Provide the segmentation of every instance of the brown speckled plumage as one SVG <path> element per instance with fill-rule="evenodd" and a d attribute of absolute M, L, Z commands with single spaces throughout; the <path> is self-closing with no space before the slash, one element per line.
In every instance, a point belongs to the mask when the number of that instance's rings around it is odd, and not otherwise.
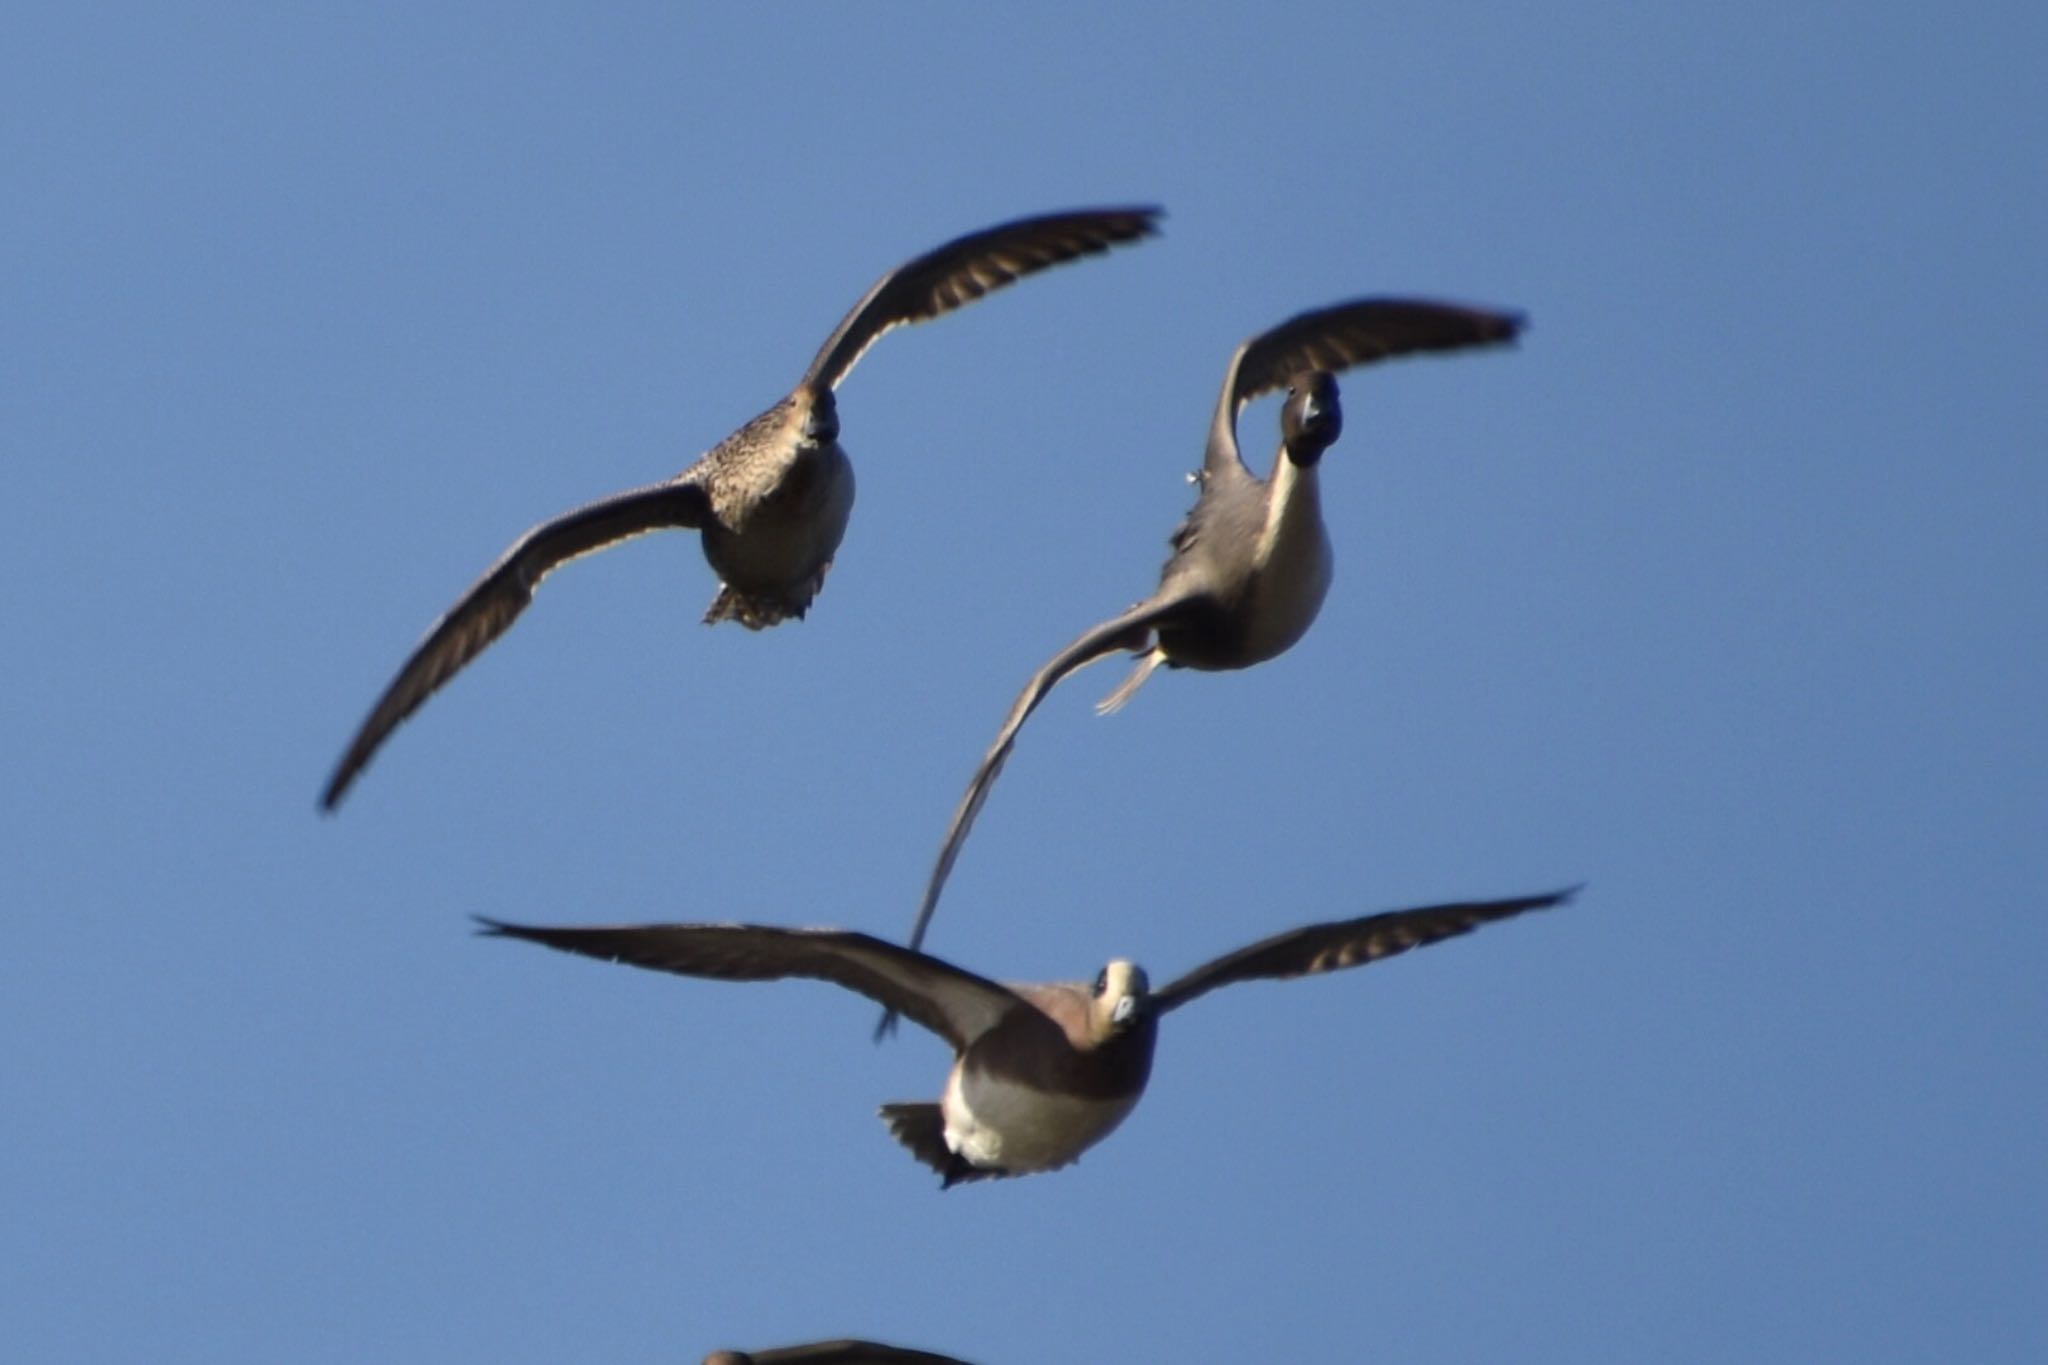
<path fill-rule="evenodd" d="M 528 926 L 484 919 L 484 932 L 539 943 L 559 950 L 689 976 L 732 981 L 764 981 L 797 977 L 831 981 L 901 1013 L 945 1039 L 956 1055 L 941 1101 L 894 1103 L 880 1109 L 892 1134 L 947 1187 L 966 1181 L 1055 1170 L 1071 1163 L 1116 1128 L 1140 1098 L 1148 1082 L 1161 1017 L 1231 981 L 1300 977 L 1352 967 L 1469 932 L 1478 926 L 1560 904 L 1574 893 L 1562 893 L 1398 911 L 1290 930 L 1213 960 L 1154 993 L 1141 970 L 1126 961 L 1111 961 L 1094 983 L 1004 986 L 920 952 L 852 931 L 744 925 L 663 924 L 584 928 Z"/>
<path fill-rule="evenodd" d="M 704 554 L 721 582 L 704 622 L 731 620 L 758 630 L 804 614 L 822 586 L 845 530 L 856 492 L 851 463 L 841 447 L 834 389 L 876 339 L 897 327 L 934 318 L 1039 270 L 1153 235 L 1160 210 L 1143 207 L 1081 210 L 1016 220 L 950 241 L 887 274 L 840 320 L 792 392 L 670 480 L 605 499 L 529 530 L 430 630 L 383 693 L 344 752 L 321 796 L 322 808 L 332 811 L 392 731 L 513 624 L 545 576 L 572 559 L 663 528 L 699 530 Z"/>

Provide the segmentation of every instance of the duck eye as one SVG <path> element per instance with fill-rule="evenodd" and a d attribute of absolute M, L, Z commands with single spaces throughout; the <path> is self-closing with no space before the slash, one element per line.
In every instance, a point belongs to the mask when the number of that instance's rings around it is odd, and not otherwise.
<path fill-rule="evenodd" d="M 1106 992 L 1108 984 L 1108 973 L 1106 967 L 1098 975 L 1094 982 L 1093 993 L 1099 997 Z"/>

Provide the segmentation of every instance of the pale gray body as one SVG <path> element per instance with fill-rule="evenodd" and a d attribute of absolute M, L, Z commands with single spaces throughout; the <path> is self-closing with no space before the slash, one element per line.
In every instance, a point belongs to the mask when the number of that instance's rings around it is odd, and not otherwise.
<path fill-rule="evenodd" d="M 1164 568 L 1159 589 L 1149 601 L 1213 602 L 1215 611 L 1154 614 L 1151 619 L 1156 641 L 1119 693 L 1120 705 L 1158 664 L 1212 671 L 1239 669 L 1274 658 L 1302 639 L 1318 615 L 1333 577 L 1334 555 L 1321 510 L 1319 462 L 1300 463 L 1289 457 L 1284 443 L 1270 480 L 1260 480 L 1237 462 L 1200 474 L 1201 498 L 1174 539 L 1174 554 Z M 1326 412 L 1336 412 L 1334 383 L 1328 385 Z"/>
<path fill-rule="evenodd" d="M 1250 979 L 1284 979 L 1352 967 L 1471 931 L 1478 926 L 1563 902 L 1569 891 L 1508 900 L 1461 903 L 1398 911 L 1289 930 L 1214 960 L 1154 993 L 1143 971 L 1126 960 L 1111 961 L 1093 983 L 1004 986 L 930 956 L 858 932 L 745 925 L 672 924 L 581 928 L 537 927 L 484 919 L 485 932 L 532 941 L 569 952 L 692 976 L 747 982 L 802 977 L 832 981 L 866 996 L 934 1031 L 956 1053 L 938 1102 L 891 1103 L 880 1110 L 891 1131 L 917 1158 L 942 1175 L 943 1184 L 1056 1170 L 1073 1162 L 1117 1128 L 1137 1104 L 1148 1082 L 1161 1018 L 1170 1011 L 1224 984 Z"/>
<path fill-rule="evenodd" d="M 882 277 L 842 320 L 790 394 L 736 431 L 676 477 L 599 500 L 528 530 L 430 629 L 360 726 L 322 793 L 321 806 L 331 811 L 392 731 L 512 625 L 546 576 L 571 560 L 640 535 L 667 529 L 699 530 L 704 555 L 722 581 L 704 622 L 731 620 L 755 630 L 803 616 L 821 587 L 845 532 L 855 497 L 853 469 L 839 438 L 835 390 L 871 344 L 895 327 L 931 319 L 1042 269 L 1152 235 L 1159 211 L 1150 207 L 1083 210 L 1016 220 L 944 244 Z"/>
<path fill-rule="evenodd" d="M 1106 712 L 1124 705 L 1159 665 L 1200 670 L 1239 670 L 1269 660 L 1296 644 L 1315 621 L 1332 579 L 1333 556 L 1320 502 L 1319 462 L 1343 429 L 1334 372 L 1389 357 L 1508 343 L 1522 326 L 1518 315 L 1419 300 L 1361 299 L 1299 315 L 1242 343 L 1231 359 L 1212 421 L 1195 505 L 1171 539 L 1172 552 L 1154 594 L 1081 635 L 1036 672 L 1020 693 L 954 811 L 908 939 L 909 947 L 920 946 L 956 858 L 1024 723 L 1052 688 L 1072 671 L 1121 650 L 1141 655 L 1132 673 L 1101 705 Z M 1282 440 L 1271 477 L 1262 480 L 1243 463 L 1235 434 L 1238 415 L 1250 400 L 1283 387 Z"/>

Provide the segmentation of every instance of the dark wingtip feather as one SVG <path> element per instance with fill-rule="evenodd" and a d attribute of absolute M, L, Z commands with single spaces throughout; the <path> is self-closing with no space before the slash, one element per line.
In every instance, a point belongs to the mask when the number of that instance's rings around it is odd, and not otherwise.
<path fill-rule="evenodd" d="M 1159 222 L 1166 216 L 1166 211 L 1162 205 L 1153 204 L 1124 207 L 1108 211 L 1112 213 L 1126 215 L 1139 220 L 1133 236 L 1147 237 L 1159 235 Z"/>
<path fill-rule="evenodd" d="M 352 752 L 337 767 L 322 790 L 317 807 L 320 814 L 330 816 L 336 813 L 343 798 L 352 785 L 362 765 L 353 761 L 354 756 Z"/>

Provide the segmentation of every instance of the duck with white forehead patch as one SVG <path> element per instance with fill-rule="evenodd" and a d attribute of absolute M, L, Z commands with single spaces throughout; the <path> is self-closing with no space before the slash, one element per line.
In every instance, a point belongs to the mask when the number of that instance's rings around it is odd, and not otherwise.
<path fill-rule="evenodd" d="M 1560 904 L 1574 893 L 1569 890 L 1533 896 L 1402 910 L 1290 930 L 1220 957 L 1153 992 L 1144 971 L 1126 960 L 1111 961 L 1091 984 L 1001 985 L 929 955 L 854 931 L 745 925 L 673 924 L 578 928 L 529 926 L 480 917 L 486 934 L 522 939 L 573 953 L 696 977 L 738 981 L 814 978 L 845 986 L 930 1029 L 952 1047 L 956 1057 L 939 1102 L 888 1103 L 879 1111 L 900 1143 L 942 1176 L 942 1185 L 1060 1169 L 1110 1134 L 1134 1108 L 1148 1082 L 1160 1018 L 1203 994 L 1234 981 L 1295 978 L 1356 966 L 1463 934 L 1485 924 Z"/>

